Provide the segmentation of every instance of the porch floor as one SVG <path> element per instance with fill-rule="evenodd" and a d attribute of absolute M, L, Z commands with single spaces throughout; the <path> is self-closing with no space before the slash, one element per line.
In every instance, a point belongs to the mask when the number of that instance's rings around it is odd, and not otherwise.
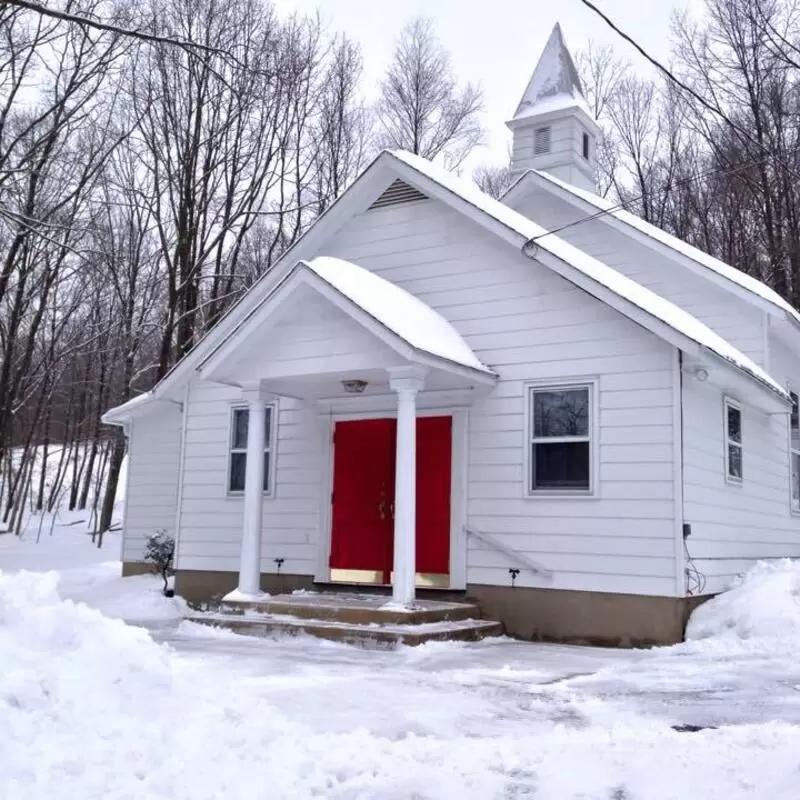
<path fill-rule="evenodd" d="M 393 606 L 384 595 L 299 592 L 247 600 L 224 601 L 217 613 L 200 613 L 190 617 L 193 621 L 256 636 L 266 636 L 282 633 L 293 634 L 304 633 L 328 639 L 368 645 L 391 646 L 402 643 L 414 645 L 433 640 L 474 640 L 503 633 L 501 623 L 480 619 L 480 609 L 474 604 L 421 599 L 410 609 Z"/>

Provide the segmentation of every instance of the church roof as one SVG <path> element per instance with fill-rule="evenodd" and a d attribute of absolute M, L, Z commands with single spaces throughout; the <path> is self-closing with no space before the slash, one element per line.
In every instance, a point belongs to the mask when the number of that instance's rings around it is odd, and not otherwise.
<path fill-rule="evenodd" d="M 512 120 L 518 120 L 537 115 L 573 108 L 579 108 L 592 116 L 584 95 L 577 69 L 564 41 L 560 25 L 556 22 Z"/>
<path fill-rule="evenodd" d="M 598 212 L 611 217 L 686 258 L 700 265 L 709 271 L 741 287 L 757 297 L 779 308 L 800 325 L 800 312 L 776 292 L 760 280 L 712 256 L 650 223 L 621 206 L 597 195 L 561 180 L 545 171 L 533 170 L 522 175 L 516 184 L 520 184 L 530 174 L 536 175 L 541 179 L 580 200 L 594 217 Z"/>

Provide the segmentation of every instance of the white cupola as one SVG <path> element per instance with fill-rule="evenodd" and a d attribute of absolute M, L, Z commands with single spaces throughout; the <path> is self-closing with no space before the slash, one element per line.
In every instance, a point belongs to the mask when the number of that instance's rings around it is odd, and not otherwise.
<path fill-rule="evenodd" d="M 539 169 L 577 187 L 596 192 L 596 149 L 599 127 L 588 106 L 574 62 L 565 44 L 560 26 L 557 22 L 546 44 L 513 118 L 506 123 L 513 133 L 511 170 L 517 174 L 527 169 Z"/>

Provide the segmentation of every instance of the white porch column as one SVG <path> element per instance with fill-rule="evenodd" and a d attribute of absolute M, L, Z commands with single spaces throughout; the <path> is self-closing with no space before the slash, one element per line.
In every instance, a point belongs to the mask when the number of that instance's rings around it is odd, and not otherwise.
<path fill-rule="evenodd" d="M 263 499 L 265 432 L 266 415 L 265 404 L 268 398 L 259 386 L 243 388 L 242 395 L 248 405 L 248 425 L 242 536 L 238 589 L 242 594 L 255 595 L 260 594 L 260 575 Z"/>
<path fill-rule="evenodd" d="M 413 604 L 415 597 L 416 547 L 416 395 L 423 388 L 425 371 L 413 366 L 389 369 L 390 387 L 396 392 L 398 404 L 397 413 L 394 533 L 393 602 L 407 606 Z"/>

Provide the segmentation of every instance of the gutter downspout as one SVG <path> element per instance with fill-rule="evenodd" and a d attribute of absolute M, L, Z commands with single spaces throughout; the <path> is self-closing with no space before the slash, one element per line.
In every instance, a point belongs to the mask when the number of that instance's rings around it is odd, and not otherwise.
<path fill-rule="evenodd" d="M 675 592 L 677 597 L 686 598 L 686 589 L 684 534 L 683 526 L 685 512 L 683 486 L 684 460 L 683 387 L 683 352 L 678 349 L 673 376 L 673 485 L 675 568 Z"/>

